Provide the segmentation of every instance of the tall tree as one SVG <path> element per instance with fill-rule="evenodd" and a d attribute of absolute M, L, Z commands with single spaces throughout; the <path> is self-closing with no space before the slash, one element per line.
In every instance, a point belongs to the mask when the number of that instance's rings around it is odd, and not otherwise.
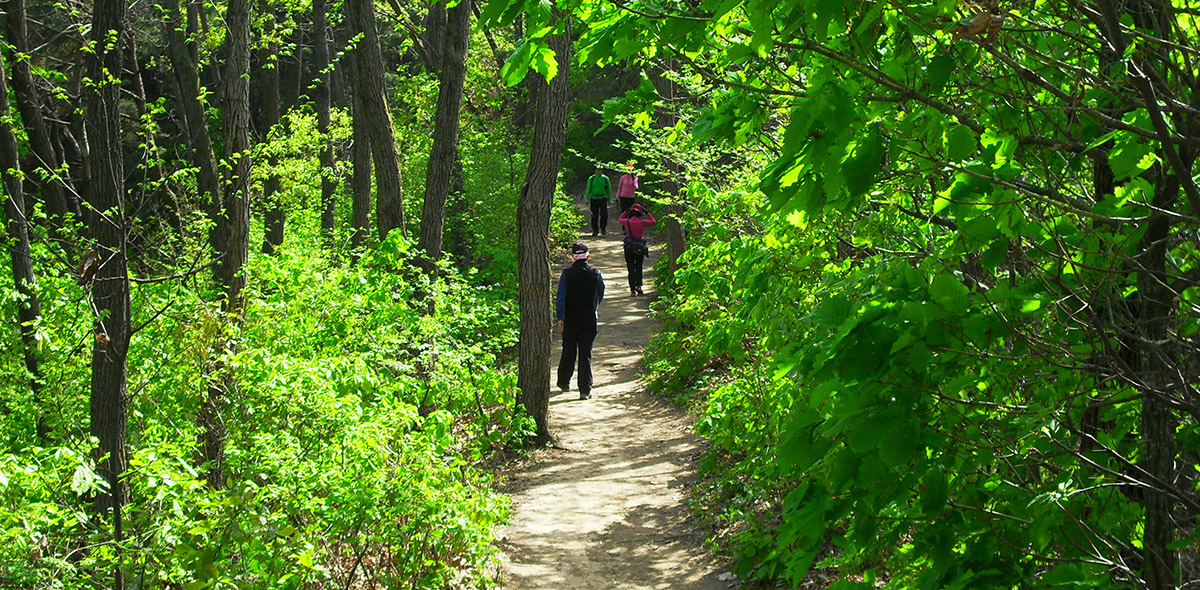
<path fill-rule="evenodd" d="M 251 171 L 250 136 L 251 121 L 249 91 L 250 65 L 250 13 L 249 0 L 231 0 L 226 11 L 227 36 L 222 117 L 226 135 L 226 171 L 224 205 L 228 234 L 223 259 L 218 271 L 220 281 L 225 290 L 224 312 L 236 322 L 240 322 L 245 284 L 243 269 L 249 255 L 249 212 Z M 226 400 L 226 393 L 232 384 L 232 378 L 219 360 L 213 370 L 217 378 L 211 380 L 199 417 L 202 428 L 200 446 L 206 467 L 205 479 L 212 488 L 224 487 L 224 449 L 226 430 L 221 412 Z"/>
<path fill-rule="evenodd" d="M 109 486 L 97 499 L 97 510 L 111 519 L 116 558 L 113 587 L 124 588 L 121 546 L 124 540 L 122 510 L 126 502 L 127 492 L 124 476 L 128 466 L 127 443 L 128 404 L 127 381 L 127 358 L 131 335 L 130 286 L 127 267 L 127 245 L 128 229 L 119 107 L 126 2 L 122 0 L 96 0 L 93 5 L 90 41 L 92 45 L 87 71 L 90 83 L 84 85 L 83 101 L 87 140 L 87 191 L 89 210 L 86 216 L 94 243 L 91 259 L 96 269 L 92 275 L 92 301 L 97 313 L 91 365 L 90 433 L 99 441 L 98 471 Z"/>
<path fill-rule="evenodd" d="M 686 250 L 686 232 L 680 220 L 686 210 L 687 204 L 682 195 L 678 180 L 682 176 L 683 168 L 676 160 L 670 159 L 661 163 L 667 170 L 663 188 L 668 200 L 663 218 L 664 232 L 668 253 L 669 270 L 673 273 L 677 270 L 679 260 Z M 661 102 L 655 114 L 656 126 L 661 129 L 673 129 L 680 120 L 678 112 L 679 88 L 674 79 L 677 67 L 677 61 L 668 55 L 664 58 L 662 63 L 652 66 L 651 78 L 655 88 L 661 98 Z"/>
<path fill-rule="evenodd" d="M 394 127 L 386 96 L 385 64 L 378 34 L 373 0 L 346 0 L 345 6 L 354 34 L 360 36 L 356 49 L 356 75 L 353 82 L 363 106 L 362 113 L 355 111 L 355 117 L 362 117 L 370 134 L 376 184 L 376 212 L 379 237 L 383 240 L 392 229 L 397 229 L 406 236 L 403 203 L 403 189 Z"/>
<path fill-rule="evenodd" d="M 67 190 L 66 179 L 58 172 L 63 160 L 54 148 L 52 134 L 43 111 L 45 107 L 44 97 L 38 87 L 30 66 L 31 52 L 28 39 L 25 0 L 2 0 L 0 5 L 5 25 L 6 38 L 16 58 L 10 63 L 14 95 L 36 164 L 29 176 L 41 190 L 52 223 L 60 225 L 68 212 L 78 216 L 80 212 L 74 193 Z"/>
<path fill-rule="evenodd" d="M 571 21 L 556 10 L 554 18 L 557 31 L 549 40 L 548 45 L 555 55 L 556 71 L 549 74 L 548 79 L 536 74 L 532 75 L 537 92 L 536 113 L 529 168 L 520 192 L 518 204 L 518 294 L 520 315 L 518 388 L 520 401 L 536 422 L 535 442 L 542 443 L 553 441 L 549 420 L 549 382 L 553 318 L 550 305 L 549 222 L 565 138 L 568 107 L 568 83 L 571 54 Z"/>
<path fill-rule="evenodd" d="M 350 90 L 352 101 L 352 173 L 351 188 L 352 192 L 351 243 L 354 249 L 364 247 L 369 237 L 369 223 L 371 208 L 371 183 L 372 163 L 371 134 L 368 128 L 367 117 L 359 115 L 367 109 L 367 102 L 357 87 Z M 353 51 L 347 54 L 348 75 L 355 79 L 359 74 L 359 52 Z"/>
<path fill-rule="evenodd" d="M 221 204 L 222 195 L 220 177 L 208 124 L 208 118 L 203 96 L 196 38 L 199 34 L 197 8 L 189 1 L 187 18 L 183 20 L 179 0 L 162 0 L 164 33 L 167 40 L 167 55 L 178 91 L 177 98 L 183 122 L 188 161 L 196 171 L 196 182 L 200 199 L 213 226 L 209 234 L 210 245 L 216 254 L 224 253 L 227 230 Z"/>
<path fill-rule="evenodd" d="M 0 175 L 5 193 L 4 207 L 8 242 L 5 246 L 10 252 L 12 274 L 17 292 L 22 298 L 17 303 L 17 320 L 23 346 L 23 357 L 30 380 L 29 385 L 33 404 L 37 413 L 36 434 L 44 442 L 50 432 L 41 406 L 43 391 L 43 375 L 35 332 L 37 323 L 41 316 L 41 308 L 31 254 L 28 223 L 20 167 L 18 147 L 11 121 L 11 111 L 3 57 L 0 55 Z"/>
<path fill-rule="evenodd" d="M 428 162 L 424 204 L 418 246 L 431 261 L 441 258 L 443 249 L 443 233 L 446 215 L 446 205 L 452 186 L 458 155 L 459 122 L 466 74 L 466 59 L 470 34 L 471 0 L 460 0 L 456 6 L 446 10 L 446 30 L 442 38 L 438 96 L 432 149 Z"/>
<path fill-rule="evenodd" d="M 335 226 L 335 216 L 336 208 L 335 191 L 336 187 L 331 175 L 335 164 L 332 140 L 330 136 L 331 118 L 331 79 L 333 75 L 329 49 L 327 16 L 328 6 L 326 0 L 313 0 L 312 10 L 314 56 L 316 61 L 315 98 L 321 144 L 319 148 L 319 163 L 321 170 L 321 228 L 327 242 L 331 240 Z"/>
<path fill-rule="evenodd" d="M 268 19 L 267 27 L 271 38 L 263 52 L 258 71 L 261 81 L 261 97 L 257 129 L 260 141 L 265 142 L 269 140 L 272 129 L 280 122 L 281 111 L 280 104 L 280 75 L 279 44 L 274 31 L 277 16 L 271 15 Z M 283 244 L 286 215 L 279 193 L 280 185 L 280 177 L 276 170 L 279 158 L 273 154 L 268 157 L 268 167 L 272 170 L 263 181 L 263 198 L 266 208 L 265 230 L 262 253 L 273 254 Z"/>

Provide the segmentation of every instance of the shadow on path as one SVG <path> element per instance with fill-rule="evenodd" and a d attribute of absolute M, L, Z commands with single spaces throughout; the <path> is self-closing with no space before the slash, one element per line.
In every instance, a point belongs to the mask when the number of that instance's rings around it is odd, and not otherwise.
<path fill-rule="evenodd" d="M 607 236 L 581 235 L 580 239 L 589 245 L 592 265 L 603 271 L 607 295 L 600 309 L 600 324 L 593 356 L 594 383 L 591 400 L 578 400 L 576 391 L 551 396 L 550 426 L 565 450 L 548 449 L 535 452 L 532 461 L 511 475 L 503 491 L 512 497 L 511 523 L 501 531 L 503 589 L 511 590 L 670 589 L 723 590 L 732 587 L 720 563 L 704 544 L 704 533 L 687 503 L 688 491 L 696 479 L 696 462 L 702 442 L 690 432 L 690 423 L 685 413 L 648 394 L 637 377 L 641 353 L 657 327 L 647 311 L 654 294 L 652 265 L 658 255 L 651 235 L 652 257 L 646 261 L 645 296 L 630 297 L 624 261 L 621 231 L 613 214 Z M 558 340 L 551 365 L 557 367 Z"/>

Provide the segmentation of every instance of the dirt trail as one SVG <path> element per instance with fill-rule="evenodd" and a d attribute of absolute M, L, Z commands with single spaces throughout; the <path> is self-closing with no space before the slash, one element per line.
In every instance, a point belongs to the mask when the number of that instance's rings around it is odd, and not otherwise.
<path fill-rule="evenodd" d="M 590 248 L 592 265 L 602 270 L 607 290 L 599 312 L 600 325 L 593 355 L 594 384 L 591 400 L 580 401 L 576 389 L 563 393 L 553 386 L 550 404 L 551 427 L 563 448 L 537 451 L 526 464 L 510 474 L 504 491 L 512 497 L 511 524 L 500 532 L 503 582 L 505 590 L 675 589 L 696 590 L 724 590 L 733 587 L 732 576 L 703 544 L 704 532 L 687 503 L 687 493 L 696 480 L 695 464 L 701 445 L 683 412 L 648 394 L 637 377 L 641 353 L 657 327 L 648 316 L 648 305 L 654 295 L 652 266 L 661 251 L 656 247 L 647 262 L 645 296 L 630 297 L 623 255 L 621 230 L 612 214 L 607 236 L 580 235 Z M 552 365 L 556 368 L 562 340 L 556 340 Z"/>

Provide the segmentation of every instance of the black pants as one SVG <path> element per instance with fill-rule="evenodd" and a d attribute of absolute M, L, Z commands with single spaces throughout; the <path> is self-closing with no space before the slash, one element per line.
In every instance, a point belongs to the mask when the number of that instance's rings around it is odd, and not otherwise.
<path fill-rule="evenodd" d="M 563 347 L 557 374 L 557 384 L 564 389 L 569 387 L 572 374 L 578 360 L 578 390 L 581 395 L 589 394 L 593 384 L 591 361 L 593 345 L 597 334 L 597 329 L 594 323 L 573 322 L 569 319 L 564 322 L 563 339 Z"/>
<path fill-rule="evenodd" d="M 636 198 L 634 197 L 618 197 L 621 213 L 623 213 L 629 209 L 635 202 Z"/>
<path fill-rule="evenodd" d="M 591 226 L 593 233 L 602 231 L 606 231 L 608 220 L 608 203 L 607 199 L 593 199 L 589 201 L 592 215 L 591 222 Z"/>
<path fill-rule="evenodd" d="M 627 267 L 629 284 L 631 289 L 638 289 L 642 287 L 643 283 L 643 266 L 645 256 L 637 253 L 631 248 L 625 248 L 624 254 Z"/>

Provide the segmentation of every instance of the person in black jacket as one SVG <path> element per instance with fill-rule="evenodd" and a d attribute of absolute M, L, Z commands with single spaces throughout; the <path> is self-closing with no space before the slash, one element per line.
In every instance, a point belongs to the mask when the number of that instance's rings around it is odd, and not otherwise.
<path fill-rule="evenodd" d="M 556 301 L 557 328 L 563 333 L 563 348 L 557 375 L 557 384 L 564 393 L 569 389 L 570 381 L 577 358 L 578 362 L 578 387 L 581 400 L 590 398 L 593 381 L 591 366 L 592 347 L 597 333 L 597 309 L 603 298 L 605 288 L 601 272 L 588 264 L 589 253 L 587 245 L 577 241 L 571 248 L 573 264 L 562 271 L 558 283 Z"/>

